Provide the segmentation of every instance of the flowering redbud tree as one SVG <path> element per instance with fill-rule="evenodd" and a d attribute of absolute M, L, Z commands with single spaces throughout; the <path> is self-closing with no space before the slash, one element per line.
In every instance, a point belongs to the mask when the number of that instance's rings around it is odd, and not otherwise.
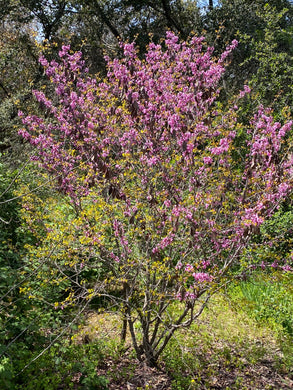
<path fill-rule="evenodd" d="M 25 127 L 19 133 L 35 147 L 34 159 L 54 180 L 55 188 L 70 201 L 74 212 L 69 213 L 52 230 L 52 222 L 42 245 L 47 247 L 51 245 L 50 256 L 55 268 L 62 267 L 62 276 L 75 274 L 63 305 L 73 303 L 78 290 L 79 298 L 105 297 L 119 308 L 123 321 L 123 338 L 128 328 L 138 359 L 145 359 L 149 365 L 156 365 L 158 358 L 176 330 L 190 325 L 201 313 L 210 297 L 237 274 L 242 256 L 263 222 L 271 216 L 281 203 L 292 191 L 292 157 L 289 153 L 288 134 L 291 129 L 291 121 L 282 125 L 275 122 L 267 110 L 260 108 L 248 127 L 237 120 L 237 104 L 250 90 L 246 86 L 224 115 L 218 102 L 219 84 L 228 57 L 238 43 L 234 40 L 218 60 L 213 59 L 213 48 L 206 48 L 203 38 L 195 37 L 186 42 L 180 42 L 177 36 L 169 31 L 162 45 L 150 44 L 144 60 L 139 59 L 134 44 L 123 44 L 124 58 L 108 60 L 108 77 L 101 82 L 89 77 L 80 53 L 70 53 L 70 47 L 64 46 L 60 52 L 60 62 L 49 62 L 41 57 L 41 63 L 55 88 L 55 97 L 50 99 L 41 91 L 34 92 L 44 112 L 43 117 L 21 115 Z M 94 281 L 84 278 L 85 270 L 96 268 Z M 245 134 L 245 142 L 240 142 L 239 134 Z"/>

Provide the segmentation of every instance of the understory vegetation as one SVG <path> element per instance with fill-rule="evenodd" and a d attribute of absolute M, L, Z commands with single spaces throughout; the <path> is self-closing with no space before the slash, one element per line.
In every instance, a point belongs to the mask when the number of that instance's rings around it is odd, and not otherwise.
<path fill-rule="evenodd" d="M 67 335 L 55 343 L 44 353 L 40 344 L 37 348 L 43 353 L 37 360 L 32 361 L 37 353 L 24 353 L 24 358 L 10 365 L 6 358 L 1 360 L 1 388 L 14 389 L 27 389 L 127 389 L 255 389 L 288 389 L 292 388 L 293 346 L 293 308 L 292 277 L 288 275 L 284 277 L 275 275 L 264 278 L 260 276 L 253 280 L 241 281 L 214 296 L 200 319 L 189 328 L 181 331 L 171 341 L 161 358 L 158 370 L 139 364 L 131 348 L 130 335 L 122 345 L 120 339 L 121 325 L 117 313 L 110 311 L 97 311 L 90 308 L 79 326 L 72 326 Z M 30 363 L 26 370 L 22 372 L 23 365 Z"/>

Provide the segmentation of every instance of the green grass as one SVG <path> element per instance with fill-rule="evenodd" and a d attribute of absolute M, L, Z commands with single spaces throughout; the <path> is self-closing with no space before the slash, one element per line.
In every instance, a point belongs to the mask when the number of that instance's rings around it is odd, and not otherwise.
<path fill-rule="evenodd" d="M 276 274 L 274 275 L 258 275 L 245 281 L 242 281 L 232 287 L 229 292 L 229 295 L 237 308 L 244 311 L 250 316 L 259 322 L 270 323 L 272 327 L 281 326 L 284 332 L 293 337 L 293 275 L 288 274 L 284 275 Z"/>
<path fill-rule="evenodd" d="M 162 359 L 169 374 L 172 378 L 172 389 L 208 389 L 212 388 L 235 389 L 289 389 L 293 384 L 293 340 L 292 336 L 293 306 L 292 276 L 288 275 L 282 278 L 275 277 L 259 277 L 235 284 L 229 289 L 228 294 L 224 294 L 215 296 L 202 316 L 190 329 L 179 332 L 169 345 Z"/>
<path fill-rule="evenodd" d="M 205 389 L 216 387 L 220 388 L 245 389 L 244 385 L 248 380 L 248 372 L 251 377 L 251 368 L 265 360 L 274 365 L 278 362 L 277 358 L 279 347 L 277 339 L 268 328 L 262 326 L 242 312 L 235 312 L 224 298 L 219 296 L 213 300 L 201 319 L 188 330 L 184 330 L 173 339 L 163 357 L 168 373 L 173 378 L 172 389 Z M 257 389 L 257 379 L 252 378 L 248 381 Z"/>

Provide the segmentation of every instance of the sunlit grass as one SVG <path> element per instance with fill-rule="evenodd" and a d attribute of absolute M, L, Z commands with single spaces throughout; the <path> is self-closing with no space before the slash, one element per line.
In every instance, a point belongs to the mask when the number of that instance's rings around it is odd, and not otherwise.
<path fill-rule="evenodd" d="M 235 389 L 275 389 L 275 381 L 269 378 L 273 375 L 286 378 L 279 380 L 284 389 L 289 389 L 293 382 L 290 382 L 290 366 L 292 362 L 293 350 L 292 341 L 289 336 L 284 334 L 281 326 L 276 323 L 273 327 L 271 322 L 259 321 L 248 311 L 235 304 L 235 300 L 225 294 L 221 293 L 213 297 L 200 318 L 189 328 L 178 331 L 167 347 L 159 362 L 160 367 L 170 376 L 172 385 L 169 389 L 208 389 L 212 388 Z M 127 359 L 131 358 L 137 364 L 134 353 L 129 354 L 131 343 L 129 334 L 123 349 L 119 338 L 121 330 L 121 322 L 117 313 L 104 313 L 96 314 L 91 312 L 85 325 L 81 327 L 75 336 L 75 342 L 80 343 L 87 341 L 93 344 L 102 340 L 111 343 L 112 356 L 117 362 L 123 360 L 123 353 L 127 349 Z M 122 375 L 127 379 L 127 368 Z M 129 371 L 129 377 L 134 373 Z"/>

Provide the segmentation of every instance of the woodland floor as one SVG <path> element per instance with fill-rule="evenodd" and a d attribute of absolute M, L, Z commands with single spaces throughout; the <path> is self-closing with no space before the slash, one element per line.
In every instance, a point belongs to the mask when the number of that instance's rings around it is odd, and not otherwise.
<path fill-rule="evenodd" d="M 160 361 L 158 369 L 149 367 L 145 364 L 138 362 L 133 353 L 129 340 L 125 344 L 124 352 L 114 354 L 97 366 L 97 375 L 107 377 L 109 390 L 152 390 L 192 390 L 219 389 L 267 390 L 272 389 L 285 390 L 293 389 L 293 370 L 284 363 L 284 355 L 278 341 L 269 328 L 260 326 L 256 323 L 242 315 L 236 314 L 228 307 L 217 306 L 208 312 L 194 328 L 178 336 Z M 119 336 L 119 322 L 117 316 L 105 313 L 100 315 L 93 314 L 89 316 L 87 325 L 81 329 L 77 341 L 81 343 L 85 336 L 92 342 L 100 338 L 112 339 Z"/>
<path fill-rule="evenodd" d="M 201 373 L 202 379 L 202 384 L 197 383 L 188 387 L 191 389 L 196 389 L 200 390 L 211 389 L 239 389 L 260 390 L 269 389 L 288 390 L 293 389 L 293 380 L 286 375 L 282 375 L 273 368 L 271 361 L 266 360 L 252 366 L 247 364 L 245 370 L 237 368 L 233 365 L 222 367 L 218 367 L 217 375 L 211 378 L 208 373 L 205 379 L 204 372 Z M 172 378 L 163 371 L 148 367 L 143 364 L 139 364 L 125 356 L 119 361 L 113 362 L 109 361 L 104 367 L 98 367 L 98 374 L 111 378 L 115 377 L 115 371 L 126 372 L 132 365 L 131 373 L 131 377 L 127 379 L 127 375 L 118 379 L 112 379 L 107 387 L 112 390 L 120 390 L 125 389 L 129 390 L 136 389 L 172 390 Z"/>
<path fill-rule="evenodd" d="M 293 389 L 293 378 L 290 378 L 285 372 L 281 372 L 274 367 L 274 361 L 267 358 L 265 358 L 254 364 L 244 363 L 242 367 L 238 367 L 234 364 L 228 364 L 218 365 L 212 375 L 208 366 L 200 371 L 201 380 L 196 382 L 191 382 L 187 389 L 196 389 L 200 390 L 213 389 L 226 389 L 267 390 L 271 389 L 286 390 Z M 151 368 L 141 363 L 125 354 L 121 359 L 114 361 L 109 360 L 103 365 L 97 368 L 98 375 L 102 375 L 110 379 L 108 390 L 120 390 L 124 389 L 131 390 L 137 389 L 172 390 L 172 374 L 167 374 L 163 366 L 161 369 Z"/>

